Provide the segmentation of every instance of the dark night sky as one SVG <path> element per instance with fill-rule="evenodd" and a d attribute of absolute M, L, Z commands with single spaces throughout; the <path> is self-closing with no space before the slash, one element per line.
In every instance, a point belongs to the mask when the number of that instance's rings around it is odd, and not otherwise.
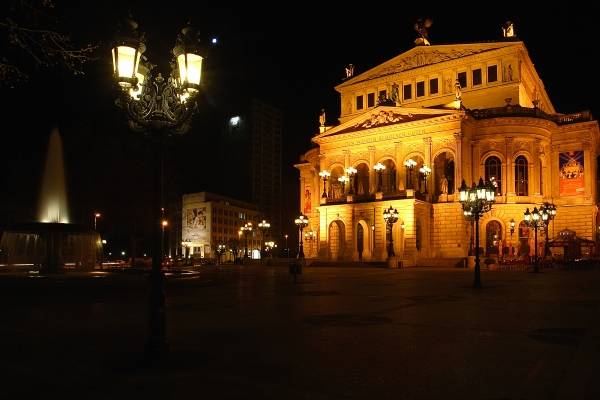
<path fill-rule="evenodd" d="M 243 138 L 229 135 L 224 128 L 229 116 L 244 112 L 250 98 L 257 97 L 280 108 L 284 115 L 283 155 L 284 201 L 297 205 L 297 174 L 292 165 L 307 148 L 318 126 L 318 111 L 324 107 L 330 124 L 335 123 L 339 112 L 338 96 L 332 87 L 341 81 L 345 65 L 352 62 L 359 73 L 412 48 L 415 35 L 413 24 L 419 16 L 431 16 L 434 22 L 430 32 L 430 41 L 434 44 L 495 40 L 501 36 L 500 26 L 506 20 L 514 20 L 517 34 L 524 41 L 557 111 L 566 113 L 589 109 L 597 116 L 598 104 L 595 98 L 598 88 L 594 50 L 596 46 L 595 14 L 570 2 L 571 7 L 547 16 L 540 15 L 540 9 L 515 11 L 513 2 L 504 13 L 501 6 L 494 13 L 464 3 L 450 10 L 434 6 L 409 8 L 399 1 L 369 15 L 366 8 L 347 7 L 341 3 L 329 6 L 300 3 L 271 8 L 259 5 L 227 8 L 205 8 L 203 2 L 175 2 L 154 9 L 148 1 L 57 2 L 56 13 L 62 17 L 62 27 L 78 43 L 99 42 L 98 60 L 88 64 L 84 77 L 74 77 L 62 71 L 38 70 L 33 73 L 31 81 L 16 89 L 0 89 L 3 101 L 3 136 L 0 150 L 0 184 L 3 189 L 0 199 L 0 223 L 35 219 L 49 131 L 53 125 L 59 126 L 63 138 L 71 215 L 74 222 L 91 224 L 93 210 L 100 210 L 104 215 L 98 226 L 114 242 L 126 246 L 128 236 L 134 232 L 141 236 L 150 229 L 151 167 L 144 139 L 127 129 L 121 112 L 115 108 L 109 45 L 118 19 L 130 10 L 147 36 L 147 56 L 167 74 L 170 51 L 179 28 L 189 20 L 200 29 L 207 41 L 213 34 L 219 38 L 219 45 L 211 50 L 205 62 L 200 113 L 195 117 L 191 131 L 186 136 L 175 138 L 168 150 L 166 190 L 169 198 L 179 198 L 182 193 L 207 190 L 243 198 L 248 196 L 244 166 L 238 155 L 244 153 Z M 189 10 L 192 17 L 180 15 Z"/>

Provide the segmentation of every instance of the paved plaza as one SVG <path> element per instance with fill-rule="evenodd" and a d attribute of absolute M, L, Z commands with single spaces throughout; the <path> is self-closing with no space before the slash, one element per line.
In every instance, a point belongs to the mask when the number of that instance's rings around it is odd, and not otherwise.
<path fill-rule="evenodd" d="M 284 267 L 228 266 L 219 268 L 206 266 L 197 274 L 167 279 L 169 356 L 160 367 L 147 368 L 140 362 L 146 336 L 148 287 L 145 278 L 135 274 L 81 275 L 29 278 L 0 274 L 0 303 L 2 351 L 0 373 L 4 398 L 69 398 L 127 398 L 310 399 L 600 399 L 600 270 L 548 271 L 541 273 L 483 271 L 483 290 L 471 289 L 473 271 L 454 269 L 306 268 L 296 285 Z"/>

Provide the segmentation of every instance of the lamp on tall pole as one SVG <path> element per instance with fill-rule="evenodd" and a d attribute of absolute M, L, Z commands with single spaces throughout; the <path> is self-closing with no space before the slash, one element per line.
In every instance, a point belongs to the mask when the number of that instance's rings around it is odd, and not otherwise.
<path fill-rule="evenodd" d="M 331 174 L 330 172 L 326 170 L 323 170 L 319 172 L 319 176 L 322 178 L 323 182 L 323 193 L 321 197 L 323 198 L 327 198 L 327 196 L 326 183 Z"/>
<path fill-rule="evenodd" d="M 393 226 L 398 220 L 398 211 L 390 205 L 391 206 L 383 211 L 383 217 L 386 223 L 387 230 L 389 233 L 389 239 L 387 251 L 388 253 L 388 258 L 395 257 L 395 254 L 393 246 Z"/>
<path fill-rule="evenodd" d="M 342 198 L 345 194 L 345 186 L 346 182 L 349 182 L 349 178 L 347 176 L 343 175 L 343 176 L 338 177 L 338 181 L 340 182 L 341 186 L 341 192 Z"/>
<path fill-rule="evenodd" d="M 528 207 L 524 214 L 524 220 L 526 225 L 534 229 L 534 273 L 538 273 L 539 269 L 538 248 L 537 243 L 538 229 L 543 229 L 548 222 L 549 215 L 545 209 L 534 207 L 532 211 L 530 212 Z"/>
<path fill-rule="evenodd" d="M 426 194 L 428 193 L 427 189 L 427 185 L 428 177 L 429 176 L 431 172 L 431 168 L 426 165 L 423 165 L 419 170 L 419 172 L 423 175 L 424 185 L 424 193 Z"/>
<path fill-rule="evenodd" d="M 95 212 L 94 215 L 94 230 L 97 230 L 97 219 L 101 217 L 101 213 L 97 212 Z"/>
<path fill-rule="evenodd" d="M 171 134 L 182 134 L 188 131 L 191 123 L 191 118 L 197 109 L 197 95 L 200 89 L 200 83 L 202 63 L 199 35 L 191 26 L 184 27 L 178 36 L 172 52 L 174 57 L 167 80 L 159 73 L 154 72 L 155 66 L 144 62 L 142 55 L 146 48 L 143 35 L 138 32 L 138 24 L 131 19 L 127 19 L 119 26 L 119 33 L 112 48 L 113 75 L 119 89 L 116 105 L 123 110 L 133 131 L 144 133 L 150 140 L 153 146 L 154 163 L 153 224 L 153 256 L 151 278 L 150 315 L 149 336 L 146 348 L 146 354 L 150 360 L 157 358 L 167 349 L 164 282 L 164 275 L 162 271 L 161 238 L 162 174 L 165 141 Z"/>
<path fill-rule="evenodd" d="M 286 234 L 283 236 L 285 237 L 286 249 L 285 247 L 286 253 L 286 257 L 289 258 L 289 253 L 288 240 L 288 236 L 290 235 Z"/>
<path fill-rule="evenodd" d="M 252 231 L 253 229 L 252 222 L 247 222 L 244 226 L 240 228 L 240 229 L 244 235 L 245 239 L 245 245 L 244 258 L 248 258 L 248 236 Z"/>
<path fill-rule="evenodd" d="M 511 236 L 510 245 L 510 255 L 511 257 L 514 256 L 513 236 L 515 229 L 515 223 L 514 219 L 511 219 L 510 222 L 510 238 Z"/>
<path fill-rule="evenodd" d="M 407 159 L 404 163 L 404 164 L 408 171 L 408 185 L 407 189 L 413 189 L 412 172 L 414 168 L 417 164 L 417 162 L 412 159 Z"/>
<path fill-rule="evenodd" d="M 382 175 L 383 171 L 387 168 L 382 163 L 378 162 L 373 167 L 376 172 L 377 172 L 378 176 L 377 192 L 381 192 L 382 190 Z"/>
<path fill-rule="evenodd" d="M 346 169 L 346 173 L 348 177 L 349 183 L 349 190 L 348 194 L 353 196 L 354 192 L 354 178 L 357 172 L 357 169 L 353 167 L 349 167 L 347 168 Z"/>
<path fill-rule="evenodd" d="M 553 221 L 557 213 L 557 207 L 552 203 L 548 202 L 544 202 L 540 209 L 548 215 L 548 220 L 545 226 L 545 230 L 546 234 L 545 241 L 544 257 L 550 254 L 549 247 L 549 225 L 550 221 Z M 554 229 L 554 224 L 553 227 Z"/>
<path fill-rule="evenodd" d="M 258 228 L 260 229 L 261 233 L 261 254 L 263 254 L 265 240 L 266 234 L 268 230 L 270 227 L 270 223 L 263 219 L 262 221 L 258 223 Z"/>
<path fill-rule="evenodd" d="M 463 209 L 463 214 L 466 218 L 474 220 L 475 228 L 475 268 L 474 288 L 481 288 L 480 266 L 479 253 L 479 218 L 491 209 L 495 199 L 495 191 L 493 185 L 489 183 L 485 183 L 481 177 L 478 185 L 473 184 L 470 190 L 466 185 L 464 179 L 459 190 L 459 200 Z"/>
<path fill-rule="evenodd" d="M 299 259 L 304 259 L 305 257 L 303 249 L 303 229 L 308 225 L 309 221 L 307 217 L 305 215 L 301 214 L 298 218 L 295 219 L 295 223 L 298 228 L 300 232 L 299 237 L 300 241 L 299 242 L 299 249 L 297 257 Z"/>

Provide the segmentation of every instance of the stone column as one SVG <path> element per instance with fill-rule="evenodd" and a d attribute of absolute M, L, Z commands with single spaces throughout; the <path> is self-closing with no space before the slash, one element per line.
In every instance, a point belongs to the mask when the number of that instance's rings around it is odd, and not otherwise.
<path fill-rule="evenodd" d="M 373 167 L 374 167 L 375 163 L 375 150 L 376 150 L 375 146 L 370 146 L 368 147 L 369 153 L 369 193 L 371 194 L 376 192 L 377 188 L 377 179 L 376 172 Z"/>
<path fill-rule="evenodd" d="M 467 186 L 470 188 L 473 182 L 477 183 L 480 175 L 483 175 L 483 172 L 481 168 L 480 151 L 479 141 L 475 140 L 471 142 L 472 162 L 472 167 L 471 176 L 466 182 Z"/>
<path fill-rule="evenodd" d="M 533 177 L 533 185 L 529 185 L 533 190 L 533 196 L 539 196 L 541 191 L 540 184 L 540 176 L 541 172 L 540 167 L 540 151 L 541 139 L 535 139 L 533 145 L 533 153 L 532 151 L 533 158 L 531 163 L 533 172 L 532 179 Z"/>
<path fill-rule="evenodd" d="M 584 198 L 587 199 L 592 195 L 592 180 L 595 179 L 595 175 L 592 174 L 593 170 L 591 155 L 591 143 L 588 139 L 584 139 L 582 143 L 582 147 L 584 151 L 584 187 L 585 189 Z"/>
<path fill-rule="evenodd" d="M 394 154 L 396 165 L 396 190 L 404 190 L 405 187 L 404 178 L 405 173 L 404 172 L 405 168 L 401 159 L 402 142 L 394 142 L 395 150 Z"/>
<path fill-rule="evenodd" d="M 433 198 L 433 193 L 435 193 L 435 189 L 433 186 L 432 182 L 435 182 L 434 175 L 434 169 L 432 163 L 432 140 L 430 136 L 426 138 L 422 138 L 425 146 L 424 152 L 425 158 L 424 163 L 431 169 L 431 173 L 427 178 L 427 186 L 428 198 L 431 199 Z"/>
<path fill-rule="evenodd" d="M 460 131 L 454 134 L 456 154 L 456 159 L 454 163 L 455 166 L 454 193 L 458 193 L 463 178 L 462 173 L 462 139 L 463 135 Z M 458 200 L 458 195 L 454 197 Z"/>
<path fill-rule="evenodd" d="M 512 152 L 514 137 L 506 137 L 505 142 L 505 162 L 503 182 L 503 187 L 502 191 L 505 196 L 515 196 L 514 174 L 513 159 L 513 150 Z"/>

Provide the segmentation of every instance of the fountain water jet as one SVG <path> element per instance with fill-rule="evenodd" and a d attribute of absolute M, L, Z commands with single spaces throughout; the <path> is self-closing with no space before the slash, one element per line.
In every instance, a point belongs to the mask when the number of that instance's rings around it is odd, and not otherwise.
<path fill-rule="evenodd" d="M 93 269 L 101 252 L 102 246 L 99 234 L 90 227 L 69 223 L 67 207 L 67 200 L 61 138 L 56 127 L 51 133 L 40 198 L 39 222 L 13 224 L 9 226 L 0 227 L 0 267 L 4 266 L 13 267 L 40 268 L 43 272 L 52 273 L 61 272 L 66 268 Z"/>
<path fill-rule="evenodd" d="M 54 128 L 50 136 L 47 156 L 40 199 L 39 222 L 61 223 L 68 223 L 67 200 L 64 168 L 62 143 L 58 129 Z"/>

